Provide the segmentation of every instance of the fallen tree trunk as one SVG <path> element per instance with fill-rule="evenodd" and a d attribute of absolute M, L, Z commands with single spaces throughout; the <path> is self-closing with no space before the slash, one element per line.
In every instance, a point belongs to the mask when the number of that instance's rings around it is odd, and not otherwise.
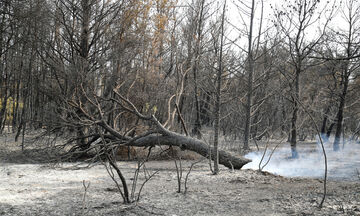
<path fill-rule="evenodd" d="M 120 99 L 130 106 L 130 108 L 126 106 L 119 101 L 112 99 L 116 102 L 121 106 L 127 111 L 133 114 L 146 121 L 150 121 L 154 123 L 156 129 L 148 132 L 142 135 L 132 138 L 123 135 L 113 128 L 106 122 L 101 115 L 101 120 L 94 122 L 101 127 L 107 132 L 111 134 L 114 138 L 122 141 L 122 145 L 140 147 L 161 146 L 159 145 L 175 146 L 179 147 L 183 150 L 189 150 L 197 153 L 207 158 L 215 159 L 215 150 L 204 142 L 204 141 L 187 136 L 177 133 L 173 132 L 166 128 L 158 121 L 154 115 L 146 116 L 140 113 L 134 105 L 127 99 L 115 91 L 114 91 L 116 95 L 118 95 Z M 224 151 L 219 151 L 219 163 L 229 168 L 234 169 L 240 169 L 252 160 L 248 159 L 241 156 L 235 156 L 228 152 Z M 102 113 L 100 106 L 97 106 L 99 113 Z"/>
<path fill-rule="evenodd" d="M 121 134 L 108 125 L 105 121 L 102 120 L 96 123 L 119 140 L 124 140 L 123 145 L 139 147 L 145 147 L 165 145 L 170 146 L 175 146 L 179 147 L 183 150 L 189 150 L 197 153 L 207 158 L 215 159 L 215 150 L 204 142 L 204 141 L 187 136 L 177 133 L 171 131 L 167 129 L 153 116 L 146 117 L 139 113 L 133 105 L 128 101 L 126 101 L 134 107 L 134 113 L 141 118 L 146 120 L 151 121 L 157 126 L 157 130 L 148 132 L 141 136 L 138 136 L 134 138 L 125 137 Z M 228 152 L 220 150 L 219 153 L 219 163 L 230 169 L 240 169 L 247 163 L 251 162 L 251 160 L 240 156 L 235 156 Z"/>
<path fill-rule="evenodd" d="M 143 147 L 150 146 L 166 145 L 171 146 L 175 146 L 179 147 L 183 150 L 189 150 L 197 153 L 209 159 L 209 154 L 211 151 L 211 159 L 213 159 L 215 151 L 207 145 L 204 141 L 172 132 L 169 132 L 172 134 L 165 134 L 167 135 L 159 134 L 153 134 L 139 138 L 135 140 L 128 143 L 129 146 Z M 219 163 L 229 168 L 240 169 L 247 163 L 251 162 L 251 160 L 240 156 L 236 156 L 228 152 L 220 150 L 219 153 Z"/>

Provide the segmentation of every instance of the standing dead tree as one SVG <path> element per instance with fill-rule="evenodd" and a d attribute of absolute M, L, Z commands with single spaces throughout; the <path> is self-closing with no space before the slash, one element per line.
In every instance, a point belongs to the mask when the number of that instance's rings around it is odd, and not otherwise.
<path fill-rule="evenodd" d="M 282 75 L 287 78 L 290 90 L 290 96 L 289 100 L 292 105 L 292 114 L 290 134 L 290 141 L 292 157 L 297 159 L 298 153 L 296 148 L 298 136 L 298 128 L 299 124 L 298 120 L 299 114 L 299 101 L 301 102 L 302 97 L 301 92 L 302 83 L 301 82 L 301 78 L 312 65 L 307 61 L 310 55 L 323 38 L 325 30 L 329 22 L 332 15 L 332 10 L 327 14 L 324 13 L 326 6 L 319 11 L 319 2 L 315 0 L 298 0 L 283 6 L 284 7 L 275 10 L 276 21 L 282 34 L 283 34 L 286 39 L 285 44 L 288 50 L 289 56 L 286 64 L 292 66 L 284 71 L 281 71 Z M 319 20 L 321 15 L 328 15 L 322 28 L 316 37 L 310 41 L 305 36 L 313 24 Z M 291 7 L 291 11 L 287 9 Z"/>
<path fill-rule="evenodd" d="M 358 59 L 353 57 L 359 55 L 358 47 L 359 39 L 358 41 L 359 31 L 359 17 L 360 5 L 357 1 L 349 0 L 345 2 L 345 7 L 341 11 L 342 19 L 346 21 L 345 29 L 335 30 L 343 33 L 337 33 L 338 39 L 340 45 L 334 47 L 340 47 L 341 50 L 336 50 L 335 53 L 340 57 L 344 57 L 348 60 L 341 61 L 339 70 L 340 74 L 339 81 L 340 79 L 341 92 L 338 96 L 339 100 L 338 106 L 338 110 L 336 116 L 336 124 L 335 137 L 333 145 L 334 152 L 340 150 L 340 142 L 341 134 L 343 130 L 344 111 L 346 107 L 346 103 L 348 99 L 348 95 L 351 90 L 351 80 L 357 77 L 352 75 L 357 72 L 360 66 L 359 67 Z"/>

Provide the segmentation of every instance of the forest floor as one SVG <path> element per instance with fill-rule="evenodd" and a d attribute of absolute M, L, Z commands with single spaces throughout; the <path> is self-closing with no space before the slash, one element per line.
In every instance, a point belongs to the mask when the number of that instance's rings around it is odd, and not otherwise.
<path fill-rule="evenodd" d="M 14 142 L 12 136 L 1 136 L 0 143 L 0 215 L 135 215 L 360 215 L 360 179 L 344 179 L 329 180 L 327 186 L 327 197 L 322 209 L 318 208 L 323 192 L 323 180 L 319 178 L 284 177 L 265 172 L 261 173 L 254 170 L 230 170 L 222 166 L 219 175 L 212 175 L 206 160 L 196 164 L 191 172 L 187 183 L 188 189 L 186 194 L 177 193 L 178 182 L 174 161 L 168 160 L 147 161 L 146 168 L 151 173 L 159 171 L 144 187 L 139 202 L 127 205 L 123 204 L 121 197 L 103 165 L 94 163 L 91 167 L 85 168 L 87 164 L 75 163 L 65 163 L 51 164 L 38 162 L 30 150 L 22 153 L 19 144 Z M 123 161 L 118 163 L 130 184 L 138 162 Z M 182 164 L 183 172 L 183 183 L 190 165 L 196 161 L 184 160 Z M 144 171 L 139 174 L 137 192 L 144 179 Z M 85 193 L 83 182 L 89 186 Z"/>

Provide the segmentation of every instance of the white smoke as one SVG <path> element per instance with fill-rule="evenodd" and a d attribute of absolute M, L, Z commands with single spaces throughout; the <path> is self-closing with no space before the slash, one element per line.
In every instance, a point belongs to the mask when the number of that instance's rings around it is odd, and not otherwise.
<path fill-rule="evenodd" d="M 266 171 L 283 176 L 290 177 L 301 177 L 322 178 L 324 175 L 324 158 L 320 144 L 312 143 L 304 143 L 298 144 L 297 148 L 299 153 L 299 158 L 295 159 L 290 158 L 291 154 L 290 145 L 285 145 L 276 149 L 268 163 L 262 171 Z M 347 142 L 343 145 L 341 142 L 340 147 L 340 151 L 334 152 L 332 146 L 333 141 L 328 141 L 330 142 L 324 143 L 328 161 L 328 178 L 333 179 L 358 180 L 357 170 L 360 170 L 360 144 L 353 142 Z M 252 169 L 256 170 L 259 169 L 259 164 L 263 155 L 263 152 L 252 152 L 244 156 L 252 160 L 250 164 L 245 165 L 243 169 Z M 263 166 L 267 161 L 271 153 L 272 148 L 269 148 L 266 153 L 261 166 Z"/>

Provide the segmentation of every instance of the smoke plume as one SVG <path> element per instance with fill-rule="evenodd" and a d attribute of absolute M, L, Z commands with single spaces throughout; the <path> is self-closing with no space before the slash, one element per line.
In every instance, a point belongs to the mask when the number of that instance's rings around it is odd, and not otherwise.
<path fill-rule="evenodd" d="M 290 158 L 291 154 L 290 145 L 284 145 L 276 149 L 271 158 L 268 164 L 264 167 L 263 171 L 266 171 L 283 176 L 290 177 L 301 177 L 322 178 L 324 175 L 324 157 L 319 142 L 315 142 L 311 143 L 302 143 L 298 145 L 299 158 L 295 159 Z M 329 179 L 342 180 L 358 180 L 358 170 L 360 173 L 360 144 L 358 143 L 348 141 L 343 145 L 342 143 L 340 151 L 334 152 L 332 146 L 332 139 L 328 142 L 324 143 L 328 161 L 328 175 Z M 252 152 L 244 156 L 252 160 L 250 164 L 245 165 L 243 169 L 259 169 L 259 164 L 264 152 Z M 262 166 L 266 163 L 271 153 L 272 148 L 269 148 L 266 153 L 262 162 Z"/>

